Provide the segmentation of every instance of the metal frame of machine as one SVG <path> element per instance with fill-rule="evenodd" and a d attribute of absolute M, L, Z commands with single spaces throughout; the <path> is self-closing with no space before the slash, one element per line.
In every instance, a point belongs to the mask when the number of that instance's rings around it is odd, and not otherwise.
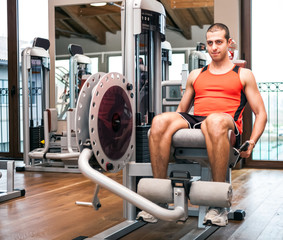
<path fill-rule="evenodd" d="M 31 94 L 29 88 L 29 78 L 32 73 L 32 69 L 31 62 L 33 57 L 41 59 L 42 61 L 43 73 L 44 71 L 43 78 L 44 92 L 49 92 L 49 55 L 46 49 L 39 47 L 29 47 L 23 50 L 22 55 L 22 78 L 23 100 L 23 118 L 24 122 L 23 126 L 24 144 L 24 148 L 23 152 L 25 165 L 25 169 L 28 170 L 34 169 L 30 161 L 28 154 L 30 151 L 30 112 L 29 108 L 30 98 L 29 100 Z M 44 101 L 44 107 L 47 108 L 49 107 L 49 98 L 48 94 L 44 94 L 45 99 L 41 99 Z"/>
<path fill-rule="evenodd" d="M 79 155 L 78 151 L 73 151 L 71 144 L 72 126 L 75 124 L 71 124 L 71 114 L 68 110 L 66 145 L 66 152 L 58 152 L 58 149 L 54 152 L 49 152 L 50 148 L 61 149 L 60 141 L 58 141 L 51 146 L 49 126 L 55 124 L 50 121 L 55 121 L 57 126 L 57 111 L 54 109 L 49 109 L 49 96 L 50 62 L 49 64 L 50 59 L 48 51 L 49 45 L 49 41 L 45 39 L 35 39 L 32 47 L 29 47 L 23 50 L 22 55 L 22 70 L 23 92 L 23 103 L 24 153 L 24 159 L 25 167 L 17 167 L 17 170 L 37 171 L 60 172 L 73 172 L 80 173 L 77 164 L 73 164 L 74 159 L 78 159 Z M 41 91 L 36 97 L 41 98 L 36 101 L 35 105 L 40 105 L 39 114 L 41 117 L 41 123 L 40 128 L 42 128 L 42 132 L 37 140 L 39 142 L 44 139 L 44 148 L 38 147 L 31 150 L 30 141 L 31 136 L 30 127 L 31 119 L 34 116 L 30 110 L 33 106 L 32 97 L 33 99 L 32 80 L 33 74 L 32 63 L 33 59 L 39 62 L 41 70 L 39 71 L 40 75 Z M 44 43 L 48 42 L 48 48 L 41 45 L 42 41 Z"/>
<path fill-rule="evenodd" d="M 15 189 L 14 186 L 14 176 L 15 162 L 11 160 L 7 161 L 1 161 L 0 164 L 0 169 L 2 169 L 6 170 L 6 189 L 4 190 L 0 190 L 0 202 L 6 201 L 11 199 L 23 196 L 25 196 L 25 189 Z M 3 178 L 1 171 L 0 173 L 0 180 L 2 176 Z"/>

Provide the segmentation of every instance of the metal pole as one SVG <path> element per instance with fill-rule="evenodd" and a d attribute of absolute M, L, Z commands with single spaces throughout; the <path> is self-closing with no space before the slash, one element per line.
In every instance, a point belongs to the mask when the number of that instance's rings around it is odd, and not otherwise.
<path fill-rule="evenodd" d="M 22 53 L 22 87 L 23 107 L 23 128 L 24 146 L 23 153 L 25 165 L 29 165 L 30 163 L 29 159 L 28 154 L 30 150 L 30 144 L 29 123 L 29 99 L 28 78 L 28 70 L 30 69 L 31 59 L 30 55 L 28 53 L 28 49 L 25 49 Z"/>

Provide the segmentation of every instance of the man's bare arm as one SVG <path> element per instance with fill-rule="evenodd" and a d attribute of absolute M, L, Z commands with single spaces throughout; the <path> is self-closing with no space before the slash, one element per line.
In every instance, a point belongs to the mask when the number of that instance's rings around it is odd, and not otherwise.
<path fill-rule="evenodd" d="M 249 69 L 245 69 L 243 68 L 240 73 L 240 77 L 243 84 L 246 97 L 249 104 L 252 110 L 255 115 L 255 119 L 252 132 L 250 137 L 251 143 L 249 149 L 241 154 L 241 156 L 246 158 L 250 156 L 251 153 L 254 146 L 253 142 L 256 143 L 264 131 L 267 120 L 267 116 L 263 100 L 257 86 L 255 78 L 253 74 Z"/>

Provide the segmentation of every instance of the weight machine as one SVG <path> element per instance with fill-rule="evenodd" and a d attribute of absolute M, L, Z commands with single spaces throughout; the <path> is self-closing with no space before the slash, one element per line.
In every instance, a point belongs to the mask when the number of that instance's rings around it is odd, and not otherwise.
<path fill-rule="evenodd" d="M 144 210 L 161 219 L 171 221 L 187 219 L 188 215 L 199 217 L 198 228 L 192 233 L 188 233 L 192 239 L 202 239 L 215 231 L 217 227 L 203 226 L 202 222 L 207 206 L 212 203 L 224 207 L 230 207 L 231 187 L 229 183 L 223 183 L 222 187 L 212 182 L 203 182 L 211 179 L 204 138 L 201 132 L 197 130 L 193 135 L 177 131 L 173 138 L 173 142 L 176 158 L 193 160 L 194 162 L 169 165 L 169 171 L 184 169 L 191 173 L 192 177 L 188 175 L 180 177 L 173 174 L 172 181 L 168 180 L 152 179 L 152 174 L 148 146 L 148 131 L 154 116 L 162 112 L 162 92 L 161 88 L 162 76 L 162 57 L 161 42 L 165 40 L 165 10 L 159 2 L 150 0 L 128 0 L 122 2 L 121 10 L 122 30 L 123 75 L 119 73 L 97 73 L 88 78 L 79 96 L 76 112 L 76 125 L 77 142 L 81 153 L 79 160 L 79 167 L 81 172 L 97 184 L 92 204 L 96 210 L 101 206 L 98 196 L 99 185 L 104 187 L 125 199 L 123 206 L 125 221 L 89 239 L 118 239 L 147 223 L 136 220 L 137 212 L 137 207 Z M 89 161 L 94 157 L 104 171 L 113 172 L 123 170 L 123 185 L 117 183 L 91 167 Z M 210 189 L 206 186 L 213 186 L 220 191 L 214 193 L 217 199 L 212 200 L 212 193 L 202 196 L 197 195 L 198 189 Z M 174 209 L 168 209 L 162 208 L 156 204 L 161 201 L 174 202 Z M 196 199 L 192 202 L 202 207 L 188 211 L 188 192 L 191 199 Z M 239 155 L 235 155 L 231 146 L 231 161 L 234 162 Z M 158 194 L 152 183 L 157 181 Z M 160 192 L 163 187 L 169 191 Z M 187 134 L 194 138 L 186 139 Z M 188 235 L 184 235 L 183 239 L 187 239 Z M 150 178 L 144 180 L 144 176 Z M 224 189 L 221 193 L 220 189 Z"/>
<path fill-rule="evenodd" d="M 22 55 L 22 70 L 23 92 L 23 105 L 24 149 L 24 159 L 25 167 L 21 168 L 17 168 L 17 170 L 63 172 L 79 172 L 77 165 L 75 167 L 72 161 L 77 160 L 79 155 L 79 151 L 73 151 L 71 144 L 71 133 L 74 125 L 68 124 L 66 146 L 67 149 L 62 151 L 61 138 L 63 135 L 57 134 L 57 110 L 49 108 L 49 70 L 50 66 L 48 48 L 49 50 L 49 40 L 40 38 L 35 38 L 32 47 L 29 47 L 23 50 Z M 72 111 L 68 111 L 69 120 L 72 118 Z"/>

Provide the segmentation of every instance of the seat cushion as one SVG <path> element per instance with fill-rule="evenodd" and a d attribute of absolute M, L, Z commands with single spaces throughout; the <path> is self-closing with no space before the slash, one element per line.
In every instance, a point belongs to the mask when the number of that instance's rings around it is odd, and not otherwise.
<path fill-rule="evenodd" d="M 201 130 L 199 129 L 180 129 L 173 135 L 172 140 L 172 146 L 175 148 L 206 148 L 206 145 L 204 136 Z M 234 146 L 236 139 L 234 132 L 231 130 L 229 130 L 228 135 L 228 137 L 230 141 L 231 146 Z"/>
<path fill-rule="evenodd" d="M 205 139 L 203 134 L 200 129 L 180 129 L 173 135 L 172 140 L 172 146 L 175 148 L 206 148 Z"/>

